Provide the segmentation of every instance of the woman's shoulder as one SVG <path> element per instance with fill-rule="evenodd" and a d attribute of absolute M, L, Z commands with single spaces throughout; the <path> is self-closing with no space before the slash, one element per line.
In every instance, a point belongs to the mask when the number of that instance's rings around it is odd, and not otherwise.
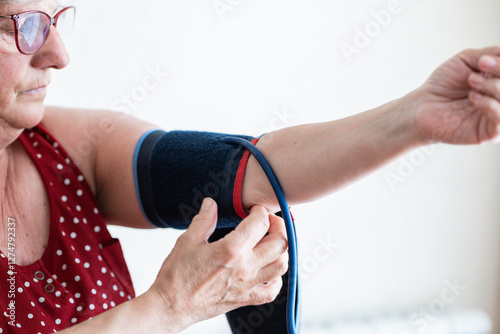
<path fill-rule="evenodd" d="M 96 143 L 89 142 L 88 133 L 93 127 L 93 120 L 96 116 L 94 111 L 61 107 L 47 106 L 41 124 L 58 142 L 68 154 L 73 161 L 81 171 L 88 182 L 93 192 L 95 193 L 95 177 L 93 172 L 95 163 L 95 155 Z"/>
<path fill-rule="evenodd" d="M 133 156 L 136 145 L 141 136 L 149 130 L 159 128 L 159 127 L 124 113 L 102 110 L 74 109 L 61 107 L 47 107 L 41 125 L 57 140 L 86 178 L 99 203 L 106 220 L 119 224 L 136 227 L 150 227 L 149 223 L 145 220 L 138 204 L 131 208 L 130 204 L 136 197 L 133 173 Z"/>

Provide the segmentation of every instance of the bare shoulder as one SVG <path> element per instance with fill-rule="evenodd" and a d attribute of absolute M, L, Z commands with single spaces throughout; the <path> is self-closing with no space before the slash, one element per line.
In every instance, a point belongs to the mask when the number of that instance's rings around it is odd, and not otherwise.
<path fill-rule="evenodd" d="M 110 223 L 136 227 L 147 225 L 136 201 L 135 189 L 133 181 L 132 169 L 133 152 L 140 137 L 149 130 L 159 127 L 123 113 L 101 110 L 74 109 L 57 107 L 46 107 L 44 119 L 42 123 L 54 136 L 66 150 L 75 163 L 79 167 L 89 183 L 98 201 L 105 219 Z"/>
<path fill-rule="evenodd" d="M 42 124 L 54 137 L 67 152 L 71 158 L 84 175 L 95 194 L 95 178 L 92 171 L 92 167 L 95 161 L 95 145 L 85 136 L 93 126 L 95 116 L 93 111 L 60 107 L 45 107 L 45 112 Z"/>

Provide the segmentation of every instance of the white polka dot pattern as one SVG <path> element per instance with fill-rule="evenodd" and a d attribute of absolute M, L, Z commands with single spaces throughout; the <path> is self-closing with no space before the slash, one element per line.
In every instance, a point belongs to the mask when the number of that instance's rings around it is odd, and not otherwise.
<path fill-rule="evenodd" d="M 29 266 L 16 266 L 18 283 L 16 287 L 16 303 L 27 306 L 16 310 L 18 322 L 16 333 L 43 333 L 56 332 L 97 315 L 129 299 L 134 293 L 129 274 L 118 243 L 111 238 L 98 208 L 97 202 L 83 175 L 71 160 L 62 145 L 53 139 L 40 125 L 30 130 L 26 130 L 19 138 L 21 144 L 33 161 L 44 181 L 49 186 L 46 190 L 51 202 L 50 212 L 52 217 L 49 241 L 45 253 L 40 260 Z M 9 273 L 8 263 L 4 254 L 0 252 L 0 280 L 4 281 Z M 8 302 L 4 296 L 0 296 L 0 308 L 6 311 Z M 4 332 L 4 319 L 0 319 L 0 333 Z"/>

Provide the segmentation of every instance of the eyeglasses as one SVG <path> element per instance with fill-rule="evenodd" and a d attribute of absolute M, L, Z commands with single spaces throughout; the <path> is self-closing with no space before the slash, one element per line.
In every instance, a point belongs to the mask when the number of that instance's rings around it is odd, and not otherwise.
<path fill-rule="evenodd" d="M 61 37 L 63 41 L 67 40 L 71 34 L 74 22 L 76 8 L 73 6 L 62 8 L 54 17 L 52 17 L 42 11 L 30 11 L 8 16 L 0 16 L 2 18 L 9 18 L 14 22 L 15 28 L 15 36 L 17 48 L 22 54 L 31 55 L 37 52 L 42 46 L 48 37 L 51 25 L 54 25 Z"/>

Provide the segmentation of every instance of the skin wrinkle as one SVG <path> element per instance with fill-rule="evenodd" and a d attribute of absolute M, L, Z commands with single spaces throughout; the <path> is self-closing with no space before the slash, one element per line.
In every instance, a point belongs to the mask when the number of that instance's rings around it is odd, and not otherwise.
<path fill-rule="evenodd" d="M 57 34 L 49 35 L 44 46 L 35 54 L 30 56 L 22 55 L 18 50 L 13 36 L 9 35 L 2 22 L 3 29 L 0 33 L 0 56 L 2 68 L 0 72 L 0 102 L 0 202 L 1 216 L 0 225 L 1 231 L 6 231 L 8 216 L 15 219 L 19 243 L 31 242 L 33 238 L 32 230 L 39 227 L 41 223 L 50 220 L 50 210 L 48 204 L 48 198 L 39 174 L 34 172 L 34 166 L 17 139 L 25 128 L 31 128 L 40 122 L 44 116 L 43 93 L 35 95 L 29 91 L 50 84 L 50 68 L 64 68 L 67 64 L 69 58 Z M 10 1 L 0 0 L 0 15 L 9 15 L 34 10 L 49 12 L 59 3 L 55 0 Z M 34 242 L 31 247 L 19 247 L 17 256 L 18 264 L 23 265 L 32 263 L 46 248 L 49 231 L 44 228 Z M 7 241 L 5 233 L 0 233 L 0 247 L 5 247 Z M 10 29 L 14 29 L 14 23 L 9 18 L 2 18 L 12 25 Z M 42 192 L 43 196 L 31 197 L 32 192 L 37 193 Z M 36 212 L 30 211 L 29 206 L 35 206 L 39 208 Z"/>
<path fill-rule="evenodd" d="M 2 213 L 9 212 L 8 216 L 12 216 L 15 219 L 19 217 L 19 213 L 15 210 L 17 206 L 15 205 L 16 201 L 16 195 L 15 191 L 12 191 L 13 187 L 9 187 L 8 181 L 16 178 L 16 171 L 13 166 L 12 159 L 9 159 L 9 155 L 5 155 L 5 159 L 7 159 L 6 165 L 7 165 L 5 176 L 6 177 L 1 179 L 5 180 L 4 185 L 2 188 L 3 192 L 2 193 L 3 202 L 2 200 Z M 13 207 L 15 209 L 9 209 Z"/>
<path fill-rule="evenodd" d="M 32 184 L 33 178 L 31 173 L 26 174 L 26 169 L 15 168 L 15 166 L 26 165 L 25 157 L 21 157 L 21 159 L 17 159 L 18 156 L 14 154 L 5 155 L 1 157 L 8 160 L 2 163 L 2 170 L 5 170 L 5 183 L 3 187 L 1 196 L 2 200 L 1 206 L 2 224 L 8 221 L 6 217 L 12 217 L 16 222 L 17 243 L 20 244 L 30 241 L 30 231 L 36 227 L 37 223 L 33 220 L 31 215 L 27 215 L 26 193 L 30 191 L 32 187 L 38 188 L 36 184 Z M 46 249 L 47 240 L 44 239 L 42 243 L 36 247 L 26 247 L 17 249 L 19 257 L 19 264 L 23 265 L 30 264 L 22 259 L 35 257 Z M 48 215 L 48 203 L 44 201 L 36 201 L 40 212 Z M 20 145 L 16 143 L 7 148 L 7 150 L 17 151 Z M 6 245 L 6 241 L 5 234 L 0 233 L 1 246 Z M 37 231 L 40 234 L 48 237 L 49 230 Z M 29 184 L 28 189 L 25 185 Z M 7 165 L 4 169 L 3 165 Z M 38 192 L 38 190 L 33 191 Z"/>
<path fill-rule="evenodd" d="M 15 46 L 14 26 L 12 20 L 11 20 L 7 18 L 0 18 L 0 42 L 2 43 L 6 43 L 4 44 L 16 47 Z"/>
<path fill-rule="evenodd" d="M 12 36 L 5 32 L 0 32 L 0 42 L 8 44 L 12 44 L 13 38 L 12 40 Z"/>

